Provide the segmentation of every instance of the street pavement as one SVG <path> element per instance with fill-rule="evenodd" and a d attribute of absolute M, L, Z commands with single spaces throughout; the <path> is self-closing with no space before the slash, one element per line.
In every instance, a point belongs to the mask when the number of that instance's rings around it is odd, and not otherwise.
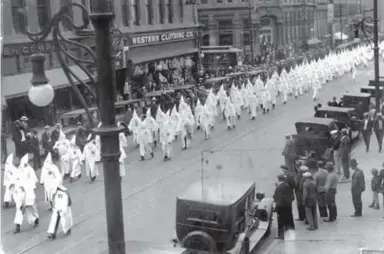
<path fill-rule="evenodd" d="M 285 140 L 283 135 L 295 132 L 294 123 L 301 118 L 305 118 L 313 115 L 313 108 L 315 104 L 311 98 L 312 94 L 301 96 L 297 101 L 291 98 L 286 105 L 279 103 L 276 109 L 271 111 L 269 115 L 259 115 L 255 121 L 250 121 L 248 115 L 244 112 L 235 130 L 227 131 L 222 119 L 217 118 L 217 124 L 210 140 L 204 140 L 202 132 L 196 132 L 190 149 L 186 151 L 181 151 L 181 145 L 179 140 L 174 146 L 174 154 L 172 160 L 168 162 L 163 162 L 161 152 L 157 149 L 153 160 L 139 162 L 139 155 L 137 149 L 130 148 L 128 152 L 127 174 L 122 180 L 124 214 L 125 236 L 126 241 L 139 240 L 167 243 L 174 235 L 175 207 L 176 197 L 190 184 L 203 178 L 225 178 L 254 180 L 258 190 L 263 191 L 269 196 L 273 194 L 276 176 L 280 171 L 279 166 L 284 162 L 281 153 Z M 88 183 L 88 179 L 83 178 L 74 183 L 64 183 L 68 188 L 73 200 L 72 208 L 75 225 L 70 236 L 60 236 L 54 241 L 46 241 L 49 218 L 48 205 L 43 203 L 43 192 L 42 188 L 37 189 L 38 207 L 40 214 L 40 227 L 33 229 L 25 223 L 22 227 L 22 234 L 12 235 L 13 225 L 14 209 L 2 210 L 2 242 L 6 253 L 27 253 L 31 254 L 50 253 L 99 253 L 107 248 L 104 189 L 103 178 L 101 177 L 93 184 Z M 355 89 L 360 86 L 367 85 L 373 71 L 371 63 L 368 69 L 359 70 L 357 78 L 354 83 L 349 75 L 325 85 L 320 92 L 320 101 L 324 106 L 334 95 L 340 96 L 347 90 Z M 207 161 L 202 169 L 201 163 L 202 153 Z M 217 164 L 224 166 L 220 171 L 215 168 Z M 266 246 L 260 248 L 260 253 L 264 253 Z M 212 153 L 208 152 L 201 153 L 208 150 L 217 152 Z M 131 253 L 127 244 L 127 253 Z"/>

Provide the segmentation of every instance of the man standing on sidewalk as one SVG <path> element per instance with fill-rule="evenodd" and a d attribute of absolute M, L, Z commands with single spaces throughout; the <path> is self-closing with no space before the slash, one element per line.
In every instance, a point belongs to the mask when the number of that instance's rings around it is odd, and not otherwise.
<path fill-rule="evenodd" d="M 328 222 L 333 222 L 337 217 L 337 208 L 335 198 L 337 191 L 338 177 L 336 173 L 334 171 L 334 167 L 332 162 L 327 162 L 326 164 L 326 168 L 329 174 L 328 175 L 326 179 L 326 183 L 325 186 L 327 205 L 329 214 L 329 218 L 323 221 Z"/>
<path fill-rule="evenodd" d="M 314 180 L 316 184 L 317 190 L 317 200 L 319 209 L 320 217 L 325 218 L 329 217 L 328 216 L 326 204 L 326 193 L 325 186 L 328 173 L 324 168 L 324 163 L 323 161 L 319 161 L 317 165 L 318 169 L 314 176 Z"/>
<path fill-rule="evenodd" d="M 369 116 L 369 113 L 364 113 L 364 117 L 362 129 L 362 133 L 365 145 L 366 145 L 366 152 L 369 152 L 370 143 L 370 139 L 372 134 L 373 122 Z"/>
<path fill-rule="evenodd" d="M 346 129 L 342 129 L 341 134 L 340 142 L 339 155 L 341 159 L 341 162 L 343 170 L 343 177 L 340 178 L 341 181 L 344 181 L 349 179 L 350 177 L 349 167 L 350 155 L 351 141 L 348 135 L 348 130 Z"/>
<path fill-rule="evenodd" d="M 365 189 L 365 179 L 363 171 L 358 168 L 357 166 L 358 164 L 356 159 L 352 159 L 351 162 L 351 166 L 354 171 L 352 175 L 351 191 L 352 195 L 352 199 L 355 211 L 353 215 L 350 216 L 352 217 L 361 217 L 362 215 L 362 198 L 361 196 Z"/>
<path fill-rule="evenodd" d="M 314 181 L 310 172 L 305 172 L 303 175 L 304 179 L 303 190 L 303 200 L 305 208 L 305 212 L 309 227 L 306 229 L 312 231 L 318 229 L 317 207 L 316 190 L 316 185 Z"/>
<path fill-rule="evenodd" d="M 337 173 L 339 177 L 341 173 L 341 159 L 339 151 L 340 147 L 340 139 L 341 137 L 338 131 L 339 130 L 332 130 L 330 134 L 331 134 L 332 138 L 332 144 L 334 160 L 335 164 L 334 165 L 336 170 L 336 174 Z"/>
<path fill-rule="evenodd" d="M 378 112 L 376 115 L 376 119 L 375 119 L 373 127 L 378 143 L 379 148 L 379 152 L 383 151 L 382 150 L 382 145 L 384 133 L 384 120 L 381 112 Z"/>

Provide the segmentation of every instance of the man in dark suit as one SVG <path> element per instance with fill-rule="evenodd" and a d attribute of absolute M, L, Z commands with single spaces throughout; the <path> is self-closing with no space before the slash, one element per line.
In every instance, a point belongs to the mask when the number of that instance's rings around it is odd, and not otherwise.
<path fill-rule="evenodd" d="M 378 142 L 379 148 L 379 152 L 383 151 L 382 150 L 382 144 L 384 133 L 384 120 L 381 112 L 380 112 L 376 114 L 376 118 L 373 125 L 373 129 L 375 133 Z"/>
<path fill-rule="evenodd" d="M 56 126 L 56 128 L 52 131 L 51 136 L 52 144 L 55 145 L 55 144 L 58 140 L 60 135 L 60 130 L 62 129 L 62 125 L 59 123 L 57 123 Z"/>
<path fill-rule="evenodd" d="M 291 200 L 294 201 L 295 199 L 294 193 L 295 187 L 295 174 L 289 171 L 288 167 L 284 165 L 281 165 L 280 167 L 285 178 L 285 182 L 289 185 L 290 189 Z M 290 227 L 294 229 L 295 228 L 293 216 L 292 217 L 291 223 Z M 291 214 L 292 212 L 292 202 L 291 204 Z"/>
<path fill-rule="evenodd" d="M 297 156 L 296 149 L 296 145 L 294 140 L 290 134 L 286 135 L 286 143 L 284 148 L 282 154 L 283 155 L 285 160 L 285 164 L 288 168 L 289 171 L 293 173 L 295 172 L 295 161 Z"/>
<path fill-rule="evenodd" d="M 278 228 L 278 235 L 276 238 L 280 239 L 284 239 L 284 235 L 286 230 L 293 229 L 291 223 L 293 217 L 291 205 L 292 201 L 291 190 L 290 186 L 286 182 L 286 177 L 282 174 L 278 176 L 278 182 L 276 186 L 275 192 L 273 196 L 275 204 L 276 214 L 277 212 Z"/>
<path fill-rule="evenodd" d="M 351 162 L 351 167 L 354 172 L 352 175 L 351 191 L 352 195 L 352 199 L 355 211 L 353 215 L 350 216 L 352 217 L 361 217 L 362 215 L 362 194 L 365 190 L 365 179 L 363 171 L 358 168 L 357 166 L 358 164 L 356 159 L 352 159 Z"/>
<path fill-rule="evenodd" d="M 373 123 L 372 119 L 369 118 L 369 114 L 368 113 L 364 113 L 364 119 L 362 125 L 362 133 L 365 145 L 366 145 L 366 152 L 369 152 L 370 142 L 371 134 L 372 136 Z"/>
<path fill-rule="evenodd" d="M 328 216 L 327 208 L 326 203 L 326 192 L 325 188 L 327 176 L 328 176 L 328 172 L 324 169 L 324 162 L 320 160 L 317 164 L 318 168 L 317 172 L 314 175 L 314 179 L 317 189 L 317 198 L 320 217 L 325 218 L 329 217 Z"/>
<path fill-rule="evenodd" d="M 49 132 L 50 125 L 49 127 L 48 125 L 44 127 L 44 131 L 41 137 L 42 147 L 44 150 L 44 156 L 47 156 L 48 154 L 51 150 L 53 145 L 52 146 L 51 134 Z"/>
<path fill-rule="evenodd" d="M 18 157 L 20 159 L 27 153 L 28 153 L 29 148 L 27 140 L 27 134 L 23 128 L 21 122 L 18 120 L 16 120 L 15 123 L 15 128 L 12 135 L 12 139 L 15 145 L 15 149 L 16 157 Z"/>
<path fill-rule="evenodd" d="M 309 226 L 307 229 L 312 231 L 318 229 L 317 208 L 317 202 L 316 185 L 310 172 L 305 172 L 303 175 L 304 179 L 303 190 L 303 204 L 304 202 L 306 216 Z"/>

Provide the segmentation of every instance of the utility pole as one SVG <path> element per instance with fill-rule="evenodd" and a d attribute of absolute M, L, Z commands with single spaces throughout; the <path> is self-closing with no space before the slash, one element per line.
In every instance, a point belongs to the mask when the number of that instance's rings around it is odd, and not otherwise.
<path fill-rule="evenodd" d="M 344 5 L 343 1 L 340 5 L 339 21 L 340 25 L 340 29 L 341 43 L 343 43 L 343 28 L 342 30 L 343 26 L 343 11 Z"/>
<path fill-rule="evenodd" d="M 376 107 L 376 112 L 380 112 L 380 101 L 381 97 L 380 90 L 380 83 L 379 62 L 379 48 L 378 27 L 378 0 L 372 0 L 374 1 L 373 5 L 374 11 L 373 9 L 374 15 L 373 14 L 374 28 L 374 61 L 375 81 L 375 87 Z"/>
<path fill-rule="evenodd" d="M 250 40 L 251 58 L 251 63 L 253 67 L 254 65 L 255 58 L 254 53 L 254 34 L 252 26 L 252 0 L 248 0 L 248 4 L 249 4 L 248 8 L 249 12 L 248 15 L 250 36 Z"/>

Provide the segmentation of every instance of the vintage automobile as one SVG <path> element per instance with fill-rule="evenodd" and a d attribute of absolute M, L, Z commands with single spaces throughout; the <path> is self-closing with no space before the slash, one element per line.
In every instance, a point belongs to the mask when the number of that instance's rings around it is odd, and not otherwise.
<path fill-rule="evenodd" d="M 367 93 L 347 93 L 343 95 L 343 107 L 355 108 L 356 109 L 357 117 L 362 120 L 363 114 L 364 112 L 368 112 L 371 102 L 371 94 Z"/>
<path fill-rule="evenodd" d="M 182 194 L 177 197 L 176 204 L 176 235 L 173 240 L 175 246 L 179 245 L 189 251 L 188 253 L 197 253 L 224 254 L 237 253 L 248 254 L 264 236 L 270 235 L 273 211 L 273 200 L 265 197 L 264 193 L 256 193 L 256 186 L 254 182 L 238 181 L 231 179 L 223 179 L 218 181 L 204 181 L 204 185 L 200 182 L 191 185 Z"/>
<path fill-rule="evenodd" d="M 342 123 L 348 128 L 349 132 L 349 136 L 352 141 L 353 142 L 358 140 L 360 133 L 362 125 L 362 120 L 358 119 L 356 111 L 354 108 L 340 107 L 325 106 L 318 109 L 315 116 L 319 118 L 327 118 L 334 119 Z"/>
<path fill-rule="evenodd" d="M 371 94 L 371 97 L 375 97 L 376 95 L 376 87 L 374 86 L 364 86 L 360 88 L 360 92 L 363 93 L 367 93 Z M 382 98 L 384 88 L 383 87 L 379 87 L 380 98 L 381 96 Z"/>
<path fill-rule="evenodd" d="M 315 161 L 321 160 L 328 161 L 332 161 L 333 157 L 325 152 L 332 146 L 331 134 L 329 133 L 333 130 L 340 130 L 346 127 L 346 125 L 334 119 L 328 118 L 318 118 L 314 117 L 300 120 L 295 123 L 296 131 L 297 135 L 293 135 L 295 141 L 297 152 L 302 161 L 306 162 L 307 160 L 312 159 Z"/>

